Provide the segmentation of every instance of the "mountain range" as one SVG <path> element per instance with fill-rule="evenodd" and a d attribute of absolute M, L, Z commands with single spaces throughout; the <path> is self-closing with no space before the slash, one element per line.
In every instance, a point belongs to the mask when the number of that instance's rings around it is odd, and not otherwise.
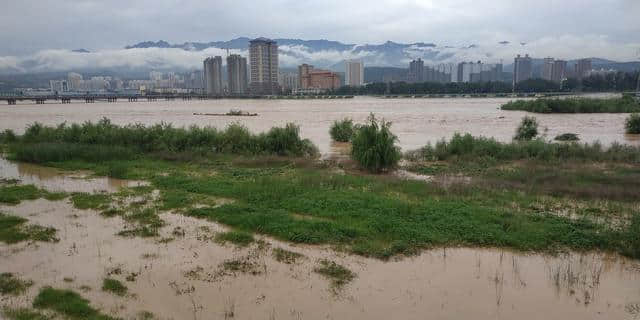
<path fill-rule="evenodd" d="M 280 53 L 284 61 L 308 59 L 308 63 L 315 64 L 320 67 L 338 71 L 344 70 L 343 60 L 353 58 L 362 59 L 366 66 L 407 68 L 409 61 L 418 58 L 424 59 L 426 65 L 435 65 L 445 63 L 453 63 L 463 61 L 474 61 L 481 60 L 486 63 L 499 63 L 499 59 L 494 58 L 493 48 L 474 44 L 459 47 L 447 46 L 439 46 L 433 43 L 400 43 L 389 41 L 379 44 L 368 44 L 360 45 L 322 39 L 318 40 L 310 40 L 279 38 L 273 40 L 278 43 Z M 185 42 L 181 44 L 172 44 L 162 40 L 156 41 L 147 41 L 127 46 L 124 49 L 167 48 L 181 49 L 187 51 L 202 51 L 214 48 L 247 51 L 250 38 L 246 37 L 241 37 L 226 41 L 198 42 Z M 592 57 L 592 64 L 595 69 L 613 69 L 623 71 L 631 71 L 640 69 L 640 62 L 618 62 L 602 58 Z M 508 41 L 499 41 L 494 47 L 517 46 L 523 47 L 527 44 L 512 44 Z M 543 59 L 533 59 L 534 69 L 542 65 Z M 512 71 L 512 64 L 507 62 L 504 66 L 504 71 L 508 72 Z M 573 66 L 578 59 L 568 60 L 569 67 Z M 344 57 L 339 61 L 335 61 L 336 57 Z M 287 68 L 293 66 L 284 64 Z"/>

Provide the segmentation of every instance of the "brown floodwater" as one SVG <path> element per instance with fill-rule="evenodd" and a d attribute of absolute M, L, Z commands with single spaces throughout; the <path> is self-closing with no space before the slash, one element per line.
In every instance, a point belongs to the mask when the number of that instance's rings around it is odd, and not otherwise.
<path fill-rule="evenodd" d="M 137 102 L 131 103 L 124 101 L 113 103 L 106 102 L 65 104 L 50 103 L 42 105 L 28 104 L 0 105 L 0 129 L 12 129 L 21 133 L 27 125 L 36 122 L 53 125 L 63 122 L 80 123 L 87 121 L 96 121 L 103 117 L 110 118 L 114 123 L 121 124 L 135 123 L 154 124 L 162 121 L 172 123 L 176 126 L 201 125 L 224 127 L 232 122 L 241 122 L 255 132 L 262 132 L 276 125 L 281 126 L 290 121 L 301 126 L 301 136 L 311 139 L 324 154 L 332 152 L 328 130 L 334 120 L 350 117 L 359 122 L 364 121 L 371 112 L 393 123 L 393 132 L 398 135 L 400 144 L 404 151 L 418 148 L 429 142 L 434 143 L 443 138 L 449 138 L 456 132 L 493 137 L 501 141 L 510 141 L 517 126 L 526 112 L 500 110 L 500 106 L 513 99 L 509 98 L 416 98 L 387 99 L 371 97 L 357 97 L 353 99 L 323 100 L 210 100 Z M 583 142 L 599 141 L 606 145 L 616 142 L 640 145 L 638 135 L 624 135 L 624 122 L 627 114 L 536 114 L 544 134 L 550 139 L 559 134 L 570 132 L 578 134 Z M 231 109 L 240 109 L 245 112 L 258 113 L 258 117 L 238 117 L 195 115 L 193 113 L 225 113 Z"/>
<path fill-rule="evenodd" d="M 2 211 L 28 218 L 31 222 L 56 228 L 61 242 L 51 243 L 0 245 L 0 271 L 13 273 L 36 283 L 24 296 L 2 298 L 0 306 L 28 306 L 40 287 L 48 285 L 76 290 L 104 312 L 129 319 L 143 310 L 151 311 L 160 319 L 223 319 L 232 312 L 235 319 L 621 319 L 634 319 L 640 313 L 640 263 L 616 255 L 601 253 L 570 253 L 554 256 L 521 253 L 496 249 L 450 248 L 426 251 L 418 256 L 386 262 L 336 252 L 327 247 L 293 245 L 262 237 L 269 244 L 263 248 L 253 246 L 243 249 L 218 244 L 210 240 L 212 234 L 225 228 L 213 223 L 170 213 L 160 215 L 169 224 L 161 230 L 161 236 L 176 238 L 169 243 L 158 243 L 157 239 L 127 238 L 113 236 L 125 226 L 121 218 L 103 218 L 95 211 L 74 209 L 67 201 L 53 202 L 41 199 L 14 206 L 0 207 Z M 357 274 L 357 278 L 340 290 L 334 291 L 327 280 L 313 271 L 320 259 L 330 259 L 347 267 Z M 130 289 L 127 297 L 118 297 L 101 290 L 102 280 L 108 276 L 121 280 Z M 275 261 L 271 253 L 272 248 L 284 248 L 305 255 L 300 261 L 290 265 Z M 220 272 L 220 264 L 233 258 L 249 262 L 254 268 L 251 273 Z M 185 236 L 176 236 L 173 231 L 179 226 Z M 131 273 L 137 274 L 134 281 L 124 280 Z"/>
<path fill-rule="evenodd" d="M 132 187 L 148 184 L 141 181 L 124 180 L 106 177 L 95 177 L 89 172 L 71 172 L 33 164 L 17 162 L 12 162 L 0 157 L 0 178 L 5 179 L 16 179 L 25 184 L 32 184 L 50 191 L 63 192 L 116 192 L 122 187 Z"/>

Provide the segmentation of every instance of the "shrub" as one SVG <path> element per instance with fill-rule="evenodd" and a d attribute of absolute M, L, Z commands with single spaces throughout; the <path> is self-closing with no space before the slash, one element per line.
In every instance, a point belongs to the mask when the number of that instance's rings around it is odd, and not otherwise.
<path fill-rule="evenodd" d="M 368 123 L 360 126 L 355 131 L 352 140 L 352 158 L 364 168 L 372 172 L 376 173 L 396 167 L 397 164 L 401 157 L 400 149 L 395 145 L 397 138 L 390 130 L 391 123 L 383 120 L 379 122 L 372 113 L 368 119 Z"/>
<path fill-rule="evenodd" d="M 11 129 L 7 129 L 2 132 L 0 132 L 0 143 L 12 143 L 17 141 L 17 137 L 13 130 L 9 130 Z"/>
<path fill-rule="evenodd" d="M 428 144 L 420 149 L 408 152 L 406 155 L 409 160 L 426 161 L 446 160 L 454 158 L 466 160 L 476 160 L 482 158 L 501 160 L 518 160 L 525 159 L 548 160 L 560 160 L 577 159 L 599 161 L 615 161 L 640 162 L 640 147 L 614 143 L 606 150 L 598 142 L 581 144 L 576 142 L 563 144 L 546 142 L 539 139 L 528 141 L 517 141 L 509 143 L 501 143 L 492 138 L 480 137 L 474 137 L 469 134 L 462 135 L 457 132 L 449 141 L 441 140 L 434 145 Z"/>
<path fill-rule="evenodd" d="M 163 123 L 150 126 L 139 124 L 120 126 L 112 124 L 109 119 L 104 118 L 97 123 L 88 122 L 69 125 L 63 123 L 55 127 L 44 126 L 38 123 L 30 125 L 23 136 L 18 138 L 22 144 L 16 147 L 13 153 L 20 153 L 19 160 L 34 162 L 59 161 L 74 159 L 90 161 L 106 161 L 116 159 L 127 159 L 137 153 L 190 152 L 203 153 L 212 152 L 256 155 L 260 154 L 298 156 L 316 156 L 317 148 L 308 140 L 299 137 L 299 127 L 293 124 L 288 124 L 284 127 L 275 127 L 263 134 L 253 134 L 244 126 L 238 123 L 233 123 L 223 130 L 207 127 L 174 128 L 171 124 Z"/>
<path fill-rule="evenodd" d="M 625 125 L 626 133 L 631 134 L 640 134 L 640 114 L 636 113 L 634 113 L 629 116 L 626 120 Z"/>
<path fill-rule="evenodd" d="M 501 106 L 501 110 L 518 110 L 539 113 L 621 113 L 640 112 L 640 105 L 631 97 L 626 96 L 621 98 L 606 98 L 602 99 L 594 98 L 569 98 L 557 99 L 541 98 L 533 100 L 521 100 L 511 101 Z"/>
<path fill-rule="evenodd" d="M 525 141 L 531 140 L 538 135 L 538 124 L 537 119 L 533 117 L 525 116 L 516 131 L 516 135 L 514 137 L 515 140 L 527 140 Z"/>
<path fill-rule="evenodd" d="M 334 121 L 334 122 L 330 129 L 330 134 L 333 140 L 340 142 L 346 142 L 350 141 L 354 133 L 354 129 L 353 120 L 348 118 L 339 121 L 338 120 Z"/>
<path fill-rule="evenodd" d="M 555 140 L 560 141 L 578 141 L 579 139 L 578 135 L 574 133 L 565 133 L 555 137 Z"/>

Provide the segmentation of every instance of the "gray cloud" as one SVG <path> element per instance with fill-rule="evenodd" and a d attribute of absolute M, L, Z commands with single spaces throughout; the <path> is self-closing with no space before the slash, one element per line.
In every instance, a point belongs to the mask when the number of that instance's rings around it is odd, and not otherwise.
<path fill-rule="evenodd" d="M 119 48 L 141 41 L 162 39 L 171 42 L 226 40 L 240 36 L 264 36 L 277 38 L 328 39 L 351 43 L 381 43 L 387 40 L 402 42 L 432 42 L 438 44 L 440 52 L 446 53 L 445 46 L 456 48 L 478 45 L 474 48 L 446 55 L 454 59 L 485 59 L 490 52 L 493 59 L 511 59 L 513 54 L 527 52 L 534 55 L 567 58 L 594 56 L 622 60 L 636 60 L 640 33 L 640 0 L 566 0 L 561 2 L 553 0 L 525 1 L 499 0 L 486 1 L 456 0 L 397 0 L 305 1 L 283 0 L 261 1 L 231 0 L 196 0 L 186 1 L 164 0 L 60 0 L 54 1 L 32 0 L 4 0 L 0 17 L 0 69 L 57 69 L 87 65 L 112 65 L 139 66 L 152 64 L 187 67 L 199 66 L 202 56 L 214 52 L 193 52 L 165 49 L 124 51 Z M 283 56 L 283 64 L 293 64 L 306 59 L 324 64 L 351 57 L 352 53 L 335 51 L 309 52 L 301 48 L 284 48 L 292 54 Z M 94 52 L 89 54 L 69 53 L 69 49 L 86 48 Z"/>

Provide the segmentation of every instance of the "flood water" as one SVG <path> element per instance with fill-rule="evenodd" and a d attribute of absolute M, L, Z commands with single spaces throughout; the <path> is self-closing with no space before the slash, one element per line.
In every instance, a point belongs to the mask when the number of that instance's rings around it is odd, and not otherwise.
<path fill-rule="evenodd" d="M 323 154 L 332 152 L 328 130 L 334 120 L 350 117 L 359 122 L 365 120 L 370 113 L 393 122 L 392 130 L 399 138 L 401 147 L 404 151 L 418 148 L 429 142 L 433 143 L 443 138 L 449 138 L 456 132 L 493 137 L 501 141 L 510 141 L 519 122 L 526 112 L 499 110 L 500 106 L 513 99 L 509 98 L 418 98 L 387 99 L 372 97 L 356 97 L 352 99 L 324 100 L 210 100 L 137 102 L 133 103 L 122 101 L 114 103 L 100 102 L 92 103 L 56 104 L 52 103 L 41 105 L 30 104 L 0 105 L 0 129 L 12 129 L 21 133 L 27 124 L 38 122 L 53 125 L 63 122 L 76 123 L 87 121 L 96 121 L 103 117 L 110 118 L 114 123 L 121 124 L 135 123 L 154 124 L 162 121 L 172 123 L 176 126 L 208 125 L 222 128 L 232 122 L 241 122 L 255 132 L 262 132 L 276 125 L 281 126 L 291 122 L 300 125 L 302 137 L 311 139 L 320 149 Z M 561 133 L 578 133 L 583 142 L 599 141 L 606 145 L 616 142 L 640 145 L 640 136 L 624 135 L 624 121 L 628 114 L 534 114 L 540 123 L 542 132 L 550 139 Z M 231 109 L 240 109 L 245 112 L 258 113 L 258 117 L 237 117 L 194 115 L 194 113 L 225 113 Z"/>
<path fill-rule="evenodd" d="M 92 177 L 91 172 L 75 172 L 71 173 L 49 167 L 26 163 L 12 162 L 0 157 L 0 179 L 18 180 L 23 184 L 32 184 L 49 191 L 60 192 L 116 192 L 122 187 L 132 187 L 147 184 L 144 182 L 118 179 L 107 177 Z"/>
<path fill-rule="evenodd" d="M 640 262 L 611 254 L 597 252 L 565 253 L 554 256 L 497 249 L 461 248 L 432 249 L 415 256 L 386 262 L 338 252 L 328 247 L 293 245 L 265 237 L 267 248 L 252 247 L 241 249 L 212 242 L 211 234 L 226 229 L 219 224 L 166 212 L 160 216 L 167 224 L 161 231 L 161 238 L 175 238 L 167 243 L 159 243 L 157 238 L 127 238 L 116 236 L 127 224 L 120 217 L 104 218 L 96 211 L 75 209 L 68 200 L 54 202 L 40 199 L 13 206 L 0 205 L 0 212 L 26 217 L 30 222 L 58 229 L 59 243 L 38 243 L 0 244 L 0 272 L 11 272 L 35 283 L 24 296 L 0 298 L 0 306 L 27 307 L 43 285 L 76 290 L 104 312 L 131 320 L 141 311 L 151 311 L 160 319 L 542 319 L 640 319 Z M 0 106 L 0 129 L 13 129 L 21 133 L 27 124 L 37 122 L 53 125 L 63 122 L 96 121 L 105 116 L 117 124 L 170 122 L 177 126 L 196 124 L 223 127 L 233 121 L 240 121 L 256 132 L 289 122 L 299 123 L 303 136 L 317 144 L 323 153 L 342 152 L 349 146 L 329 142 L 328 129 L 333 120 L 349 117 L 361 122 L 371 112 L 390 120 L 404 150 L 416 148 L 457 132 L 468 132 L 508 142 L 524 112 L 500 111 L 499 106 L 510 99 L 491 98 L 475 99 L 383 99 L 365 97 L 349 100 L 228 100 L 75 104 L 60 104 Z M 53 191 L 113 192 L 120 188 L 144 183 L 96 177 L 89 172 L 66 172 L 35 165 L 10 162 L 0 158 L 0 179 L 15 179 Z M 549 137 L 566 132 L 578 133 L 584 141 L 617 142 L 640 145 L 640 139 L 622 134 L 625 114 L 580 114 L 576 115 L 536 115 Z M 313 271 L 320 259 L 329 259 L 345 266 L 357 274 L 355 280 L 336 293 L 327 280 Z M 243 259 L 256 266 L 256 273 L 219 274 L 220 264 L 231 259 Z M 120 279 L 129 289 L 129 296 L 122 298 L 100 290 L 104 277 Z M 305 255 L 300 261 L 290 265 L 275 261 L 271 248 L 284 248 Z M 259 113 L 259 117 L 226 117 L 194 116 L 193 113 L 225 112 L 232 108 Z M 136 273 L 135 281 L 126 281 L 125 276 Z M 175 236 L 177 226 L 184 231 L 184 236 Z"/>

